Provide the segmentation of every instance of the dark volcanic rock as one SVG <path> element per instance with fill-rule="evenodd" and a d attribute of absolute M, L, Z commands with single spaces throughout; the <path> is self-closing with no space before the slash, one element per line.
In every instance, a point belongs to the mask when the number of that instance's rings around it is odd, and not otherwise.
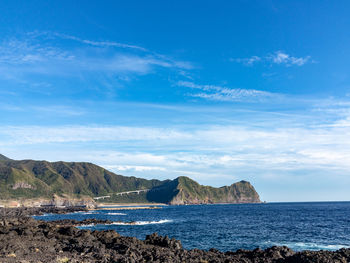
<path fill-rule="evenodd" d="M 0 208 L 0 218 L 26 217 L 27 216 L 40 215 L 52 213 L 57 214 L 63 214 L 76 212 L 81 211 L 88 211 L 86 208 L 78 207 L 58 208 L 56 207 L 23 207 L 19 208 Z"/>
<path fill-rule="evenodd" d="M 91 219 L 82 221 L 70 220 L 64 220 L 48 222 L 37 221 L 30 217 L 22 215 L 38 214 L 38 210 L 28 210 L 16 211 L 2 208 L 0 222 L 0 262 L 82 262 L 191 262 L 220 262 L 271 263 L 323 262 L 336 263 L 343 263 L 350 262 L 350 249 L 342 249 L 334 252 L 326 251 L 311 251 L 295 252 L 287 247 L 273 247 L 266 249 L 242 250 L 223 252 L 213 248 L 207 251 L 197 249 L 189 250 L 183 249 L 180 241 L 159 235 L 155 233 L 147 236 L 144 241 L 133 237 L 124 237 L 113 231 L 100 231 L 80 230 L 73 226 L 84 224 L 110 223 L 110 221 Z"/>
<path fill-rule="evenodd" d="M 157 232 L 146 236 L 145 243 L 148 244 L 157 246 L 164 247 L 176 250 L 182 249 L 182 246 L 181 241 L 179 241 L 173 238 L 171 240 L 168 236 L 162 237 L 164 236 L 158 236 Z"/>
<path fill-rule="evenodd" d="M 54 223 L 58 224 L 62 226 L 64 225 L 73 226 L 89 225 L 104 224 L 111 224 L 114 222 L 109 220 L 90 219 L 81 220 L 81 221 L 69 219 L 62 219 L 64 220 L 50 221 L 50 223 Z"/>

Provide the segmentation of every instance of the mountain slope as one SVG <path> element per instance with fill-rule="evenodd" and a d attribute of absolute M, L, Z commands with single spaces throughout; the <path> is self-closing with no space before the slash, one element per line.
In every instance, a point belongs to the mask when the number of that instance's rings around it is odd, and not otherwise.
<path fill-rule="evenodd" d="M 214 203 L 255 203 L 260 202 L 259 196 L 252 185 L 248 182 L 242 181 L 231 185 L 218 188 L 207 186 L 203 186 L 187 177 L 179 177 L 173 180 L 167 180 L 163 181 L 155 180 L 149 180 L 133 177 L 128 177 L 116 174 L 94 164 L 85 162 L 53 162 L 28 160 L 16 161 L 1 155 L 0 168 L 0 199 L 35 198 L 52 198 L 54 195 L 58 197 L 80 198 L 84 197 L 111 196 L 102 202 L 156 202 L 172 204 L 191 204 Z M 136 193 L 116 194 L 117 193 L 138 190 L 149 189 L 151 190 Z"/>
<path fill-rule="evenodd" d="M 147 197 L 150 201 L 161 202 L 178 205 L 183 204 L 194 204 L 217 203 L 259 203 L 261 202 L 258 194 L 250 183 L 245 181 L 240 181 L 229 186 L 225 186 L 218 188 L 207 186 L 202 186 L 190 178 L 182 176 L 175 179 L 176 180 L 165 182 L 164 184 L 154 188 L 149 192 Z"/>
<path fill-rule="evenodd" d="M 7 161 L 12 160 L 7 157 L 1 154 L 0 155 L 0 161 Z"/>
<path fill-rule="evenodd" d="M 21 161 L 5 160 L 0 162 L 0 198 L 29 197 L 29 198 L 40 197 L 49 197 L 53 194 L 75 196 L 97 196 L 106 195 L 110 193 L 128 191 L 142 189 L 149 189 L 155 186 L 162 184 L 162 181 L 156 180 L 149 180 L 133 177 L 127 177 L 115 174 L 99 166 L 90 163 L 78 162 L 54 162 L 26 160 Z"/>

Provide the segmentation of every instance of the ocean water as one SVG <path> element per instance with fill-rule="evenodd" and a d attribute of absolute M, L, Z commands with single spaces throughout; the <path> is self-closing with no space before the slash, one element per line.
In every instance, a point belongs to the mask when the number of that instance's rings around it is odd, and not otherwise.
<path fill-rule="evenodd" d="M 242 249 L 266 248 L 276 245 L 285 245 L 297 251 L 302 250 L 335 250 L 345 247 L 350 247 L 350 202 L 322 202 L 318 203 L 284 203 L 250 204 L 197 205 L 177 206 L 166 206 L 161 209 L 147 210 L 101 210 L 60 215 L 50 214 L 34 217 L 38 219 L 45 220 L 72 219 L 81 220 L 91 218 L 112 220 L 114 224 L 91 225 L 79 226 L 83 229 L 99 230 L 112 229 L 123 235 L 144 239 L 146 235 L 154 232 L 181 240 L 183 245 L 187 249 L 197 248 L 204 249 L 216 248 L 222 251 Z M 127 223 L 134 220 L 136 224 Z"/>

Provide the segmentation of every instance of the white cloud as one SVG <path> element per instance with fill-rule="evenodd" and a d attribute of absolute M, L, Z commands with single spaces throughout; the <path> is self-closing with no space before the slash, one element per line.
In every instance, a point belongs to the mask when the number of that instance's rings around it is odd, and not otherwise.
<path fill-rule="evenodd" d="M 170 129 L 148 128 L 135 127 L 115 126 L 96 127 L 74 126 L 48 127 L 34 126 L 6 126 L 0 132 L 0 136 L 4 136 L 13 138 L 7 143 L 21 144 L 54 143 L 82 142 L 107 141 L 148 141 L 182 139 L 191 135 Z M 0 142 L 0 146 L 4 141 Z"/>
<path fill-rule="evenodd" d="M 311 185 L 322 181 L 325 185 L 331 180 L 349 183 L 348 174 L 350 167 L 350 126 L 346 124 L 350 111 L 327 112 L 323 109 L 323 114 L 317 111 L 317 116 L 323 115 L 324 119 L 314 119 L 313 111 L 308 112 L 309 117 L 301 120 L 299 116 L 279 115 L 267 116 L 262 113 L 252 112 L 248 120 L 231 124 L 212 125 L 195 123 L 191 126 L 171 126 L 167 128 L 136 126 L 0 126 L 0 153 L 15 159 L 45 159 L 51 161 L 87 161 L 95 163 L 120 174 L 148 178 L 168 179 L 183 175 L 189 176 L 203 184 L 220 186 L 244 179 L 251 181 L 258 188 L 264 184 L 265 189 L 262 193 L 267 196 L 276 190 L 271 185 L 281 184 L 290 189 L 306 182 Z M 236 112 L 230 117 L 238 119 L 245 119 L 241 112 Z M 345 102 L 339 103 L 343 107 L 349 107 Z M 192 110 L 189 109 L 179 114 L 184 115 Z M 208 91 L 218 87 L 207 86 Z M 328 109 L 334 106 L 324 102 Z M 328 121 L 331 114 L 333 121 Z M 322 110 L 320 102 L 318 110 Z M 280 197 L 274 197 L 276 201 Z"/>
<path fill-rule="evenodd" d="M 57 116 L 79 116 L 83 115 L 87 113 L 87 110 L 79 107 L 76 107 L 64 105 L 50 105 L 40 106 L 34 105 L 36 106 L 30 105 L 21 105 L 19 106 L 15 104 L 8 104 L 0 103 L 0 110 L 6 111 L 9 112 L 18 112 L 36 114 L 40 115 L 41 117 L 46 114 L 52 116 L 52 115 Z"/>
<path fill-rule="evenodd" d="M 295 57 L 282 51 L 277 51 L 273 53 L 266 56 L 258 57 L 260 56 L 253 56 L 249 58 L 231 58 L 230 61 L 234 62 L 243 63 L 244 65 L 251 66 L 259 62 L 269 64 L 273 64 L 289 66 L 295 65 L 296 66 L 302 66 L 310 62 L 311 62 L 311 56 L 299 57 Z"/>
<path fill-rule="evenodd" d="M 53 114 L 56 116 L 80 116 L 85 114 L 87 112 L 84 110 L 76 107 L 72 107 L 61 105 L 57 105 L 53 106 L 44 106 L 46 107 L 41 106 L 37 106 L 27 107 L 27 110 L 35 110 L 33 111 L 38 112 L 41 114 L 48 114 L 52 115 Z"/>
<path fill-rule="evenodd" d="M 251 66 L 257 62 L 259 62 L 263 59 L 261 57 L 257 56 L 253 56 L 249 58 L 239 58 L 233 59 L 235 58 L 230 59 L 230 61 L 235 62 L 242 63 L 248 66 Z"/>
<path fill-rule="evenodd" d="M 305 64 L 309 61 L 311 57 L 310 56 L 302 57 L 294 57 L 288 54 L 281 51 L 278 51 L 268 57 L 273 63 L 277 64 L 294 65 L 301 66 Z"/>
<path fill-rule="evenodd" d="M 32 33 L 21 39 L 3 40 L 0 44 L 0 79 L 29 81 L 30 77 L 34 75 L 69 77 L 83 79 L 83 76 L 90 77 L 94 75 L 120 76 L 122 77 L 129 74 L 151 74 L 159 68 L 164 68 L 177 71 L 183 71 L 192 68 L 191 62 L 175 60 L 169 57 L 152 52 L 142 47 L 115 42 L 86 40 L 77 37 L 54 33 L 48 34 Z M 73 41 L 78 44 L 72 45 L 61 44 L 62 41 Z"/>
<path fill-rule="evenodd" d="M 163 167 L 150 166 L 136 165 L 105 165 L 104 167 L 107 169 L 119 171 L 124 171 L 139 172 L 158 171 L 165 171 L 167 170 Z"/>
<path fill-rule="evenodd" d="M 0 65 L 8 65 L 6 66 L 16 65 L 18 66 L 28 64 L 34 64 L 39 62 L 41 63 L 45 61 L 69 61 L 75 58 L 74 56 L 63 50 L 59 49 L 55 47 L 44 45 L 40 45 L 33 43 L 28 39 L 21 40 L 15 39 L 7 41 L 3 41 L 0 45 Z"/>
<path fill-rule="evenodd" d="M 350 135 L 350 127 L 314 128 L 278 128 L 266 127 L 262 129 L 252 127 L 232 126 L 222 126 L 200 127 L 190 130 L 178 128 L 170 129 L 114 126 L 108 127 L 86 127 L 82 126 L 62 127 L 19 126 L 15 127 L 0 127 L 1 148 L 31 145 L 50 145 L 54 144 L 70 146 L 84 143 L 85 147 L 92 147 L 88 151 L 97 152 L 93 150 L 95 143 L 109 149 L 114 146 L 121 148 L 119 152 L 107 150 L 91 155 L 80 153 L 90 159 L 106 165 L 118 165 L 126 169 L 138 171 L 146 171 L 150 167 L 158 167 L 162 171 L 177 170 L 200 171 L 217 167 L 222 173 L 226 169 L 255 167 L 260 170 L 269 169 L 290 170 L 303 168 L 350 169 L 350 143 L 348 139 Z"/>
<path fill-rule="evenodd" d="M 225 87 L 212 85 L 199 85 L 192 82 L 184 81 L 179 81 L 176 85 L 189 88 L 202 90 L 203 92 L 191 94 L 193 93 L 188 94 L 193 97 L 203 98 L 204 99 L 218 101 L 242 101 L 251 102 L 264 100 L 270 98 L 276 98 L 282 96 L 279 94 L 263 91 L 252 89 L 233 89 Z"/>
<path fill-rule="evenodd" d="M 46 35 L 50 36 L 51 35 L 61 38 L 65 39 L 72 40 L 85 44 L 102 47 L 117 47 L 121 48 L 134 49 L 142 51 L 148 51 L 147 49 L 139 46 L 122 43 L 111 41 L 96 41 L 84 39 L 74 36 L 65 34 L 55 33 L 46 32 L 42 34 L 39 33 L 35 35 Z"/>

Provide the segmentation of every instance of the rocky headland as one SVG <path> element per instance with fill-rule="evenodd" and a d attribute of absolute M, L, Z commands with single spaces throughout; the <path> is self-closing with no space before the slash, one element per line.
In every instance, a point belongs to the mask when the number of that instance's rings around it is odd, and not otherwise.
<path fill-rule="evenodd" d="M 62 213 L 79 211 L 81 208 L 60 209 L 56 208 L 22 208 L 10 209 L 0 208 L 0 262 L 21 262 L 25 263 L 34 262 L 149 262 L 212 262 L 279 263 L 288 262 L 292 263 L 315 262 L 343 263 L 350 262 L 350 249 L 341 249 L 335 252 L 325 251 L 309 251 L 295 252 L 287 247 L 273 247 L 263 250 L 258 248 L 254 250 L 242 250 L 222 252 L 214 248 L 207 251 L 197 249 L 187 250 L 183 248 L 180 241 L 164 236 L 160 236 L 155 233 L 147 236 L 144 241 L 136 238 L 122 236 L 114 231 L 100 231 L 80 230 L 74 226 L 84 224 L 111 223 L 106 221 L 91 219 L 83 221 L 66 220 L 47 222 L 34 220 L 31 216 L 46 213 Z"/>
<path fill-rule="evenodd" d="M 162 185 L 153 188 L 148 194 L 148 200 L 157 201 L 173 205 L 196 204 L 233 203 L 260 203 L 260 197 L 252 185 L 246 181 L 240 181 L 228 186 L 219 187 L 219 188 L 201 185 L 190 178 L 182 176 L 167 182 Z"/>

